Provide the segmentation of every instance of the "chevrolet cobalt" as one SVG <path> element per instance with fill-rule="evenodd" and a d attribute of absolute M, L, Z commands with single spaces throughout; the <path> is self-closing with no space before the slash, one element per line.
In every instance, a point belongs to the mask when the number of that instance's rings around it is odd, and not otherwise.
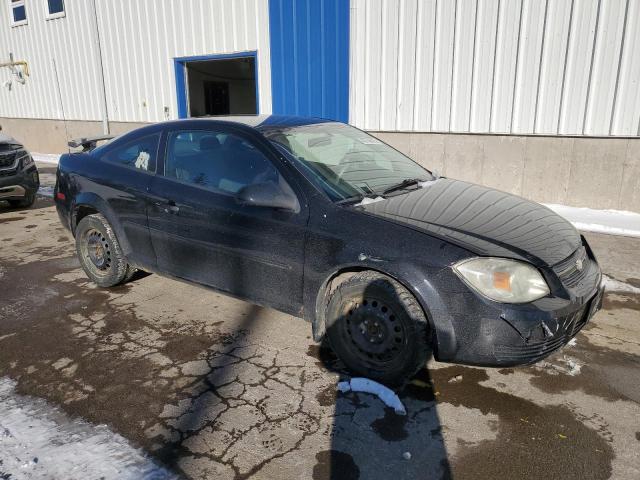
<path fill-rule="evenodd" d="M 398 386 L 423 366 L 431 353 L 440 361 L 490 366 L 520 365 L 538 361 L 569 342 L 602 304 L 601 270 L 586 240 L 567 221 L 541 205 L 507 193 L 434 174 L 376 138 L 346 124 L 318 119 L 276 116 L 247 116 L 179 120 L 146 126 L 96 147 L 98 138 L 78 141 L 85 151 L 61 156 L 54 196 L 60 220 L 75 236 L 78 259 L 89 278 L 103 288 L 125 282 L 137 268 L 199 284 L 309 320 L 316 342 L 324 338 L 353 373 Z"/>

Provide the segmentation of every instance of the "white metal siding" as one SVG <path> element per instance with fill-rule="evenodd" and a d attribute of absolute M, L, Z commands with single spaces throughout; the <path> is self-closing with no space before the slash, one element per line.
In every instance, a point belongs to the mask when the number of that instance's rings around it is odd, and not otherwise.
<path fill-rule="evenodd" d="M 46 20 L 46 2 L 35 1 L 25 2 L 28 22 L 25 26 L 11 27 L 9 1 L 0 2 L 0 63 L 9 61 L 8 52 L 13 53 L 15 60 L 27 60 L 31 73 L 23 86 L 14 81 L 10 92 L 3 84 L 13 77 L 8 68 L 0 68 L 0 116 L 22 118 L 63 118 L 53 61 L 57 70 L 65 114 L 70 119 L 100 119 L 100 99 L 98 91 L 98 80 L 92 31 L 93 12 L 88 1 L 76 0 L 66 0 L 66 17 L 53 20 Z"/>
<path fill-rule="evenodd" d="M 540 134 L 604 135 L 640 135 L 640 0 L 352 0 L 350 121 L 357 126 L 373 130 Z"/>
<path fill-rule="evenodd" d="M 103 57 L 109 119 L 113 121 L 159 121 L 165 118 L 164 108 L 168 106 L 170 119 L 177 116 L 174 63 L 175 57 L 208 55 L 258 50 L 259 109 L 261 113 L 271 113 L 271 87 L 268 0 L 97 0 L 97 12 Z M 12 92 L 1 86 L 11 76 L 7 68 L 0 68 L 0 117 L 62 119 L 52 60 L 56 62 L 60 79 L 62 101 L 67 119 L 80 120 L 101 120 L 101 97 L 91 2 L 87 0 L 65 0 L 66 17 L 53 20 L 45 20 L 46 0 L 27 1 L 28 26 L 10 27 L 8 1 L 0 0 L 0 62 L 9 60 L 5 56 L 11 51 L 16 59 L 28 61 L 32 72 L 25 85 L 14 84 Z"/>

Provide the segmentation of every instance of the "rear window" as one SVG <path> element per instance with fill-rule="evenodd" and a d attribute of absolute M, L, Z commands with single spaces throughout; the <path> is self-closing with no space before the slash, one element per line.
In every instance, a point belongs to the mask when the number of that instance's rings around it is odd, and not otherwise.
<path fill-rule="evenodd" d="M 152 134 L 129 142 L 113 149 L 102 156 L 102 160 L 112 163 L 142 171 L 155 172 L 160 134 Z"/>

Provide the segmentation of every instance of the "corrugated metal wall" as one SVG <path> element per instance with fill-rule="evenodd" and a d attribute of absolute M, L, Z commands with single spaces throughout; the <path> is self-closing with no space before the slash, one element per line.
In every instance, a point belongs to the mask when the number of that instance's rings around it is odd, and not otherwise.
<path fill-rule="evenodd" d="M 93 40 L 93 12 L 90 1 L 76 0 L 66 0 L 67 10 L 65 18 L 46 21 L 45 2 L 26 2 L 28 26 L 10 27 L 10 12 L 7 1 L 0 3 L 0 63 L 8 61 L 9 52 L 14 53 L 14 60 L 27 60 L 32 75 L 27 78 L 25 85 L 21 85 L 14 81 L 10 92 L 3 84 L 12 77 L 8 68 L 0 68 L 0 116 L 20 118 L 62 118 L 62 114 L 52 59 L 55 59 L 66 117 L 75 119 L 96 120 L 101 119 L 100 98 L 98 88 L 98 70 L 93 60 L 95 53 Z"/>
<path fill-rule="evenodd" d="M 640 0 L 351 0 L 351 67 L 350 122 L 359 127 L 372 130 L 585 135 L 640 135 Z"/>
<path fill-rule="evenodd" d="M 172 58 L 258 50 L 259 111 L 266 113 L 271 111 L 271 86 L 268 0 L 97 0 L 97 12 L 102 45 L 109 117 L 111 121 L 159 121 L 165 118 L 164 108 L 169 107 L 169 118 L 177 118 L 174 63 Z M 62 93 L 62 98 L 67 118 L 77 120 L 101 120 L 99 83 L 94 36 L 92 3 L 87 0 L 65 0 L 66 18 L 45 21 L 46 1 L 27 1 L 28 25 L 12 28 L 9 21 L 9 10 L 4 4 L 0 6 L 0 62 L 12 51 L 17 59 L 28 60 L 32 73 L 25 86 L 16 84 L 11 92 L 1 86 L 10 77 L 8 69 L 0 69 L 0 114 L 7 117 L 61 119 L 61 114 L 51 59 L 56 58 Z"/>

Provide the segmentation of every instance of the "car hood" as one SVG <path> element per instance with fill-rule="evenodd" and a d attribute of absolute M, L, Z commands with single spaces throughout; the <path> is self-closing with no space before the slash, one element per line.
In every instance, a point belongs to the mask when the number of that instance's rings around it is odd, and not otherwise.
<path fill-rule="evenodd" d="M 21 145 L 18 141 L 11 137 L 7 135 L 3 134 L 0 133 L 0 145 L 5 144 L 18 146 L 22 146 Z"/>
<path fill-rule="evenodd" d="M 463 247 L 479 255 L 523 259 L 538 264 L 543 263 L 551 266 L 565 259 L 581 245 L 580 235 L 569 222 L 544 206 L 504 192 L 454 179 L 441 178 L 423 183 L 423 187 L 410 192 L 376 201 L 363 202 L 359 207 L 367 213 L 405 224 Z"/>

